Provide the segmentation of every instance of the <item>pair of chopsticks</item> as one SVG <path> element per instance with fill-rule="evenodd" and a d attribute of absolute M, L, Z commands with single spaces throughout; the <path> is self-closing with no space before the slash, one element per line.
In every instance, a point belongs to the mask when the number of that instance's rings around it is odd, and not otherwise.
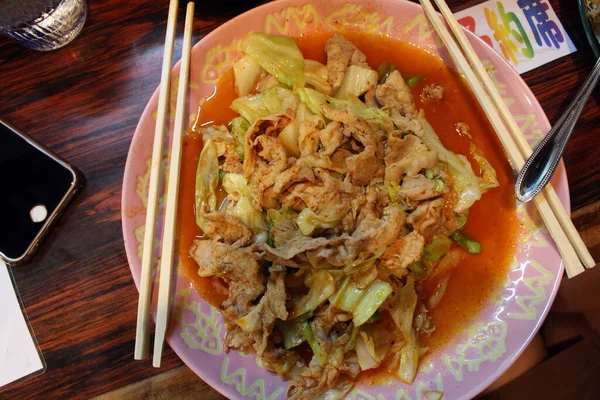
<path fill-rule="evenodd" d="M 460 25 L 455 18 L 444 0 L 434 0 L 451 30 L 454 38 L 449 32 L 429 0 L 420 0 L 425 13 L 439 35 L 457 66 L 470 86 L 493 127 L 506 152 L 513 167 L 518 172 L 532 153 L 531 148 L 522 134 L 515 120 L 466 37 Z M 594 261 L 551 185 L 548 185 L 544 191 L 533 200 L 550 234 L 554 240 L 562 257 L 568 277 L 576 276 L 585 270 L 584 266 L 588 268 L 594 267 Z"/>
<path fill-rule="evenodd" d="M 174 251 L 175 231 L 182 146 L 182 142 L 189 73 L 194 7 L 194 2 L 189 2 L 187 6 L 183 39 L 183 45 L 173 135 L 171 143 L 170 160 L 167 182 L 165 214 L 160 261 L 159 287 L 153 357 L 153 367 L 160 367 L 169 314 Z M 169 8 L 168 19 L 159 93 L 158 108 L 150 170 L 148 199 L 142 258 L 141 280 L 140 285 L 134 358 L 138 360 L 147 358 L 149 351 L 149 332 L 151 300 L 153 282 L 152 269 L 159 193 L 160 173 L 167 114 L 172 63 L 178 7 L 178 0 L 171 0 Z"/>

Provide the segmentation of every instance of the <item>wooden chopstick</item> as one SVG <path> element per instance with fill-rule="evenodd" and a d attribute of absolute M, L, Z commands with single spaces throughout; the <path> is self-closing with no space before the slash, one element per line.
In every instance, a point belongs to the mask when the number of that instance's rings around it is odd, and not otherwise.
<path fill-rule="evenodd" d="M 158 203 L 158 198 L 160 171 L 169 94 L 171 68 L 175 36 L 178 6 L 178 0 L 171 0 L 169 8 L 165 44 L 162 67 L 158 106 L 150 170 L 149 187 L 142 257 L 141 278 L 140 282 L 134 359 L 138 360 L 145 359 L 148 355 L 149 346 L 148 342 L 149 332 L 151 296 L 153 283 L 152 276 L 152 267 L 154 247 L 154 241 Z"/>
<path fill-rule="evenodd" d="M 420 0 L 423 8 L 428 18 L 444 43 L 457 66 L 469 84 L 489 120 L 504 148 L 512 165 L 517 171 L 521 169 L 525 162 L 525 157 L 515 142 L 517 141 L 507 129 L 497 109 L 489 99 L 488 95 L 459 48 L 439 17 L 429 0 Z M 554 240 L 562 257 L 567 275 L 572 277 L 584 271 L 583 267 L 574 246 L 565 232 L 545 197 L 537 196 L 534 202 L 547 228 Z M 470 46 L 465 49 L 465 53 L 473 59 L 478 59 L 473 50 Z M 448 23 L 452 27 L 452 21 L 457 23 L 450 12 L 446 18 Z M 485 86 L 490 93 L 496 91 L 495 85 Z M 512 119 L 512 115 L 508 113 L 503 115 L 504 118 Z M 522 135 L 517 127 L 518 136 Z M 463 29 L 458 26 L 458 30 Z"/>
<path fill-rule="evenodd" d="M 186 106 L 191 50 L 192 33 L 194 13 L 194 2 L 188 2 L 187 7 L 183 40 L 181 64 L 178 87 L 174 128 L 171 148 L 165 214 L 160 266 L 160 275 L 156 324 L 153 358 L 153 367 L 160 367 L 163 347 L 167 329 L 170 305 L 172 272 L 173 268 L 175 235 L 182 150 L 182 143 L 184 131 L 184 121 L 186 113 Z"/>
<path fill-rule="evenodd" d="M 525 138 L 522 134 L 516 122 L 478 57 L 475 56 L 475 52 L 466 37 L 460 25 L 456 20 L 444 0 L 434 0 L 445 19 L 455 37 L 459 43 L 479 79 L 488 90 L 488 93 L 507 126 L 525 161 L 531 156 L 532 150 Z M 595 266 L 595 262 L 572 222 L 570 218 L 559 199 L 554 189 L 550 184 L 544 192 L 542 192 L 563 229 L 578 255 L 581 261 L 587 268 L 591 268 Z"/>

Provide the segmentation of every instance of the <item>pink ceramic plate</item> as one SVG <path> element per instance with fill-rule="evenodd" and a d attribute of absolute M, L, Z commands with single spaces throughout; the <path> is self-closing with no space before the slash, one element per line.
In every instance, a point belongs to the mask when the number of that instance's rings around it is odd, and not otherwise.
<path fill-rule="evenodd" d="M 465 334 L 457 335 L 450 344 L 429 355 L 423 363 L 412 386 L 396 383 L 385 386 L 356 386 L 347 398 L 355 399 L 423 399 L 431 391 L 443 391 L 446 399 L 472 398 L 490 384 L 511 365 L 529 342 L 541 324 L 552 302 L 563 273 L 562 261 L 534 209 L 520 205 L 517 210 L 521 220 L 520 247 L 504 283 Z M 295 36 L 316 31 L 330 31 L 340 27 L 383 34 L 408 42 L 448 60 L 445 49 L 436 47 L 436 37 L 429 26 L 420 6 L 406 1 L 316 0 L 285 0 L 266 4 L 231 20 L 207 36 L 193 48 L 190 85 L 190 113 L 193 117 L 201 100 L 213 94 L 217 79 L 228 70 L 239 55 L 240 40 L 248 31 L 262 31 L 273 34 Z M 209 384 L 230 398 L 285 399 L 287 382 L 258 366 L 253 355 L 244 356 L 236 352 L 224 353 L 222 343 L 225 331 L 220 314 L 197 295 L 186 278 L 179 275 L 176 284 L 175 308 L 168 332 L 168 342 L 185 363 Z M 152 144 L 158 95 L 158 90 L 150 100 L 136 129 L 127 160 L 124 178 L 122 203 L 123 231 L 126 250 L 135 284 L 139 286 L 141 241 L 143 237 L 149 162 Z M 503 59 L 472 34 L 467 33 L 476 51 L 484 61 L 528 140 L 535 142 L 549 130 L 549 124 L 542 109 L 527 86 Z M 554 185 L 568 210 L 568 186 L 562 165 Z M 177 66 L 172 73 L 178 75 Z"/>

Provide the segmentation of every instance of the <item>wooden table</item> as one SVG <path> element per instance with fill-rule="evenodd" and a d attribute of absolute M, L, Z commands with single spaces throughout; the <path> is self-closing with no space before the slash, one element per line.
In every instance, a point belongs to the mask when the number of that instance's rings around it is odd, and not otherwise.
<path fill-rule="evenodd" d="M 85 28 L 75 41 L 63 49 L 48 54 L 31 51 L 0 37 L 0 117 L 29 134 L 81 169 L 88 183 L 30 265 L 13 271 L 32 326 L 47 362 L 47 372 L 0 395 L 9 398 L 87 398 L 121 388 L 148 378 L 153 378 L 135 389 L 130 397 L 142 397 L 167 381 L 203 394 L 199 398 L 208 399 L 221 397 L 192 374 L 169 348 L 165 350 L 162 369 L 154 369 L 149 361 L 133 361 L 136 312 L 138 294 L 129 271 L 122 239 L 120 211 L 122 177 L 128 149 L 137 122 L 149 98 L 159 82 L 168 1 L 135 0 L 131 1 L 102 0 L 89 2 L 89 15 Z M 600 259 L 600 242 L 594 232 L 600 223 L 596 215 L 600 199 L 600 165 L 597 153 L 600 148 L 600 93 L 596 91 L 585 108 L 565 156 L 571 191 L 572 207 L 576 214 L 575 222 L 582 231 L 596 259 Z M 575 1 L 550 1 L 580 51 L 523 75 L 551 121 L 556 120 L 592 68 L 594 60 L 580 24 Z M 216 12 L 197 10 L 194 27 L 194 41 L 198 40 L 230 17 Z M 181 6 L 176 54 L 180 52 L 184 8 Z M 458 10 L 459 0 L 449 2 Z M 163 398 L 178 398 L 172 392 Z"/>

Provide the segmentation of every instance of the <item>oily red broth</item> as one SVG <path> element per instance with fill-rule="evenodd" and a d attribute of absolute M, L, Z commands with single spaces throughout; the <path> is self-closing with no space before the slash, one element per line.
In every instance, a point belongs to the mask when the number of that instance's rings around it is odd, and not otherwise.
<path fill-rule="evenodd" d="M 518 228 L 513 190 L 514 181 L 511 169 L 493 131 L 472 95 L 458 74 L 448 69 L 440 59 L 407 43 L 376 35 L 347 32 L 345 36 L 364 52 L 371 67 L 376 68 L 382 62 L 393 63 L 401 71 L 409 75 L 424 75 L 426 79 L 417 84 L 412 90 L 417 108 L 423 108 L 426 116 L 445 146 L 454 152 L 469 156 L 469 139 L 459 135 L 455 128 L 455 123 L 462 122 L 469 124 L 473 141 L 483 152 L 498 174 L 499 187 L 488 192 L 471 208 L 465 232 L 481 243 L 482 251 L 479 255 L 469 255 L 454 270 L 443 299 L 431 313 L 436 329 L 432 335 L 424 338 L 424 343 L 432 351 L 442 346 L 477 318 L 479 312 L 493 294 L 495 289 L 501 287 L 515 252 Z M 202 297 L 216 306 L 227 298 L 227 287 L 217 278 L 200 278 L 197 274 L 198 267 L 188 254 L 193 239 L 203 234 L 195 223 L 194 206 L 195 177 L 198 157 L 202 149 L 200 127 L 208 123 L 227 124 L 237 114 L 228 107 L 236 96 L 233 75 L 231 70 L 218 82 L 215 94 L 200 107 L 197 119 L 184 141 L 178 221 L 179 225 L 178 231 L 180 267 Z M 325 42 L 331 37 L 332 33 L 314 33 L 296 39 L 305 58 L 326 62 Z M 423 87 L 429 84 L 441 85 L 444 89 L 443 101 L 425 103 L 421 101 L 420 94 Z M 370 381 L 381 375 L 381 369 L 375 372 L 363 373 L 361 380 Z M 426 282 L 424 286 L 425 293 L 432 290 L 437 282 Z M 478 164 L 472 162 L 476 173 L 481 173 L 474 167 Z"/>

